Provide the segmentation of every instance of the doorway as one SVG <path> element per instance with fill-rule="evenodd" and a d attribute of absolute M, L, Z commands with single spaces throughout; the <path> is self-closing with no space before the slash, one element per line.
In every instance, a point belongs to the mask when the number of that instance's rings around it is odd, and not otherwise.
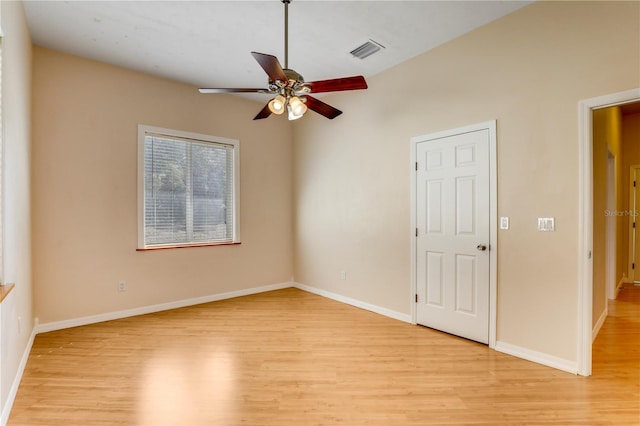
<path fill-rule="evenodd" d="M 580 178 L 579 182 L 580 208 L 578 221 L 579 229 L 578 314 L 577 358 L 578 374 L 585 376 L 591 375 L 592 369 L 592 342 L 593 332 L 592 328 L 593 292 L 594 287 L 593 278 L 593 229 L 594 219 L 593 196 L 593 123 L 592 115 L 594 110 L 612 106 L 629 104 L 640 101 L 640 88 L 590 99 L 579 102 L 579 168 Z"/>

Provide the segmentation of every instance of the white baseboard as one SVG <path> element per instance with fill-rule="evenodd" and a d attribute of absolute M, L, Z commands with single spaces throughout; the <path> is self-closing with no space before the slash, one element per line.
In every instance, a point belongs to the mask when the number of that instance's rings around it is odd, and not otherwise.
<path fill-rule="evenodd" d="M 60 321 L 55 322 L 43 323 L 36 327 L 36 334 L 91 324 L 157 312 L 185 307 L 222 300 L 270 291 L 293 287 L 294 283 L 288 282 L 222 293 L 194 298 L 124 310 Z"/>
<path fill-rule="evenodd" d="M 592 330 L 592 343 L 596 338 L 598 334 L 608 315 L 608 306 L 605 305 L 605 308 Z"/>
<path fill-rule="evenodd" d="M 6 406 L 2 413 L 2 425 L 6 424 L 34 339 L 36 334 L 57 330 L 129 317 L 205 303 L 293 287 L 346 304 L 373 312 L 387 317 L 408 323 L 412 323 L 411 315 L 399 312 L 351 298 L 325 290 L 295 282 L 282 283 L 223 293 L 120 311 L 55 322 L 40 324 L 36 323 L 13 384 L 10 393 Z M 574 374 L 578 373 L 577 362 L 571 361 L 503 342 L 497 341 L 494 349 L 500 352 Z M 604 319 L 600 319 L 597 324 L 598 330 Z"/>
<path fill-rule="evenodd" d="M 4 426 L 7 425 L 9 418 L 18 390 L 34 341 L 36 334 L 37 324 L 37 320 L 36 320 L 32 331 L 22 356 L 15 376 L 7 396 L 7 399 L 0 418 L 0 425 Z"/>
<path fill-rule="evenodd" d="M 353 306 L 363 309 L 388 317 L 412 324 L 411 315 L 402 313 L 354 299 L 331 292 L 295 282 L 293 286 L 301 290 L 316 294 L 331 299 Z"/>
<path fill-rule="evenodd" d="M 620 281 L 616 287 L 614 291 L 613 299 L 614 301 L 617 297 L 621 288 L 623 287 L 625 283 L 633 283 L 633 280 L 630 280 L 625 277 L 627 276 L 623 276 L 623 277 Z"/>
<path fill-rule="evenodd" d="M 500 341 L 496 342 L 495 350 L 503 353 L 527 360 L 550 367 L 574 374 L 578 374 L 577 362 L 564 359 L 547 354 L 535 351 L 507 343 Z"/>

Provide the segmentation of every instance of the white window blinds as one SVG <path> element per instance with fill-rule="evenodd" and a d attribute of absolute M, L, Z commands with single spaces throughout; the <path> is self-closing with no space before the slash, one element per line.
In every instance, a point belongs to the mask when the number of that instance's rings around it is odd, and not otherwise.
<path fill-rule="evenodd" d="M 168 135 L 146 132 L 144 138 L 144 246 L 184 245 L 208 243 L 234 242 L 236 216 L 235 211 L 235 146 L 231 144 L 218 143 Z"/>

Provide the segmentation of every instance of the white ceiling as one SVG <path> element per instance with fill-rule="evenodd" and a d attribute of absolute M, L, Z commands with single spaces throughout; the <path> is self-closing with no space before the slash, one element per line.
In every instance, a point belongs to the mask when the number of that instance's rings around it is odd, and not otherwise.
<path fill-rule="evenodd" d="M 203 87 L 267 87 L 267 76 L 249 53 L 254 51 L 276 55 L 284 67 L 284 7 L 280 0 L 236 1 L 26 1 L 24 5 L 33 42 L 37 45 Z M 325 1 L 293 0 L 289 7 L 289 66 L 303 75 L 306 81 L 310 81 L 357 75 L 369 77 L 529 4 L 523 1 Z M 353 58 L 349 52 L 371 38 L 387 48 L 363 60 Z"/>

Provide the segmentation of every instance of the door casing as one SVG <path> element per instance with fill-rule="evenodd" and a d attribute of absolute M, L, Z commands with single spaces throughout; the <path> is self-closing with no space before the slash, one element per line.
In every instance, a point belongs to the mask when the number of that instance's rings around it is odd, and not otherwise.
<path fill-rule="evenodd" d="M 411 313 L 412 323 L 417 325 L 417 312 L 415 298 L 417 291 L 417 255 L 415 230 L 417 226 L 416 207 L 417 207 L 416 178 L 417 144 L 428 140 L 454 136 L 459 134 L 483 130 L 488 130 L 489 134 L 489 217 L 490 224 L 489 233 L 489 245 L 490 249 L 489 256 L 489 340 L 488 344 L 490 348 L 495 348 L 496 342 L 497 282 L 497 260 L 498 256 L 497 233 L 497 158 L 496 137 L 497 121 L 493 120 L 467 126 L 414 137 L 410 139 L 411 147 L 410 178 L 411 216 L 410 220 L 411 226 L 410 230 L 411 234 Z"/>
<path fill-rule="evenodd" d="M 616 267 L 618 254 L 616 253 L 617 239 L 617 218 L 614 214 L 606 217 L 606 292 L 604 304 L 607 312 L 607 299 L 615 299 L 617 283 L 616 280 Z M 608 150 L 607 157 L 607 200 L 606 202 L 607 210 L 611 212 L 616 210 L 616 196 L 615 167 L 616 157 Z"/>

